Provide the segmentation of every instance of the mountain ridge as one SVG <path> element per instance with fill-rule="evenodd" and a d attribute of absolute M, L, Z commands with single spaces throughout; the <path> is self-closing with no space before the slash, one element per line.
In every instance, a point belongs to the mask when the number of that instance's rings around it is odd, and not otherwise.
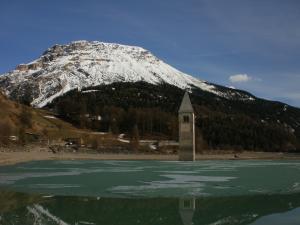
<path fill-rule="evenodd" d="M 231 98 L 235 97 L 240 100 L 254 100 L 253 96 L 229 88 L 224 91 L 220 91 L 217 86 L 184 73 L 176 69 L 159 59 L 149 51 L 141 47 L 94 41 L 77 41 L 64 45 L 55 45 L 49 48 L 37 59 L 27 64 L 21 64 L 17 66 L 15 70 L 11 71 L 0 76 L 0 88 L 4 89 L 6 94 L 15 100 L 21 98 L 36 107 L 43 107 L 54 99 L 73 89 L 78 89 L 116 82 L 133 82 L 144 81 L 152 84 L 167 83 L 178 87 L 182 89 L 189 89 L 196 87 L 224 98 Z"/>

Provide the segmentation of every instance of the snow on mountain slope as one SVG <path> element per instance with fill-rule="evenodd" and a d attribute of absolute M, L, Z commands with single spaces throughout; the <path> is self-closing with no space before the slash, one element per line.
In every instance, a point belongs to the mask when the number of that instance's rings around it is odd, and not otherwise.
<path fill-rule="evenodd" d="M 24 97 L 28 98 L 32 105 L 38 107 L 42 107 L 57 97 L 73 89 L 95 86 L 101 84 L 109 84 L 115 82 L 129 82 L 144 81 L 152 84 L 156 84 L 164 82 L 178 87 L 184 89 L 188 89 L 194 86 L 222 97 L 231 97 L 227 93 L 219 91 L 215 86 L 181 72 L 165 63 L 143 48 L 109 43 L 81 41 L 77 41 L 66 45 L 56 45 L 50 48 L 39 58 L 31 63 L 18 65 L 16 69 L 1 76 L 0 77 L 0 88 L 4 89 L 7 95 L 15 98 Z M 240 96 L 244 99 L 252 99 L 248 96 Z"/>

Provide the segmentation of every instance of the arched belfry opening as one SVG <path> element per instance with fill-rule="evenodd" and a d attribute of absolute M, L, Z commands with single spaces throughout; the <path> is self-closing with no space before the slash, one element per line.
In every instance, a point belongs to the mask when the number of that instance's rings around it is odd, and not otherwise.
<path fill-rule="evenodd" d="M 178 112 L 179 126 L 179 160 L 184 161 L 194 161 L 195 159 L 195 119 L 194 112 L 189 96 L 188 92 L 185 92 L 184 96 L 182 100 L 181 105 Z"/>

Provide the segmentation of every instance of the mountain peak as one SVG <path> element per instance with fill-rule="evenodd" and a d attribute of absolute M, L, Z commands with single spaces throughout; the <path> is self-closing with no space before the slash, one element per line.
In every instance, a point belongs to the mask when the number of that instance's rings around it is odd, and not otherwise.
<path fill-rule="evenodd" d="M 0 76 L 0 88 L 2 87 L 8 95 L 14 98 L 26 98 L 33 106 L 40 107 L 44 106 L 55 98 L 73 89 L 77 89 L 116 82 L 133 82 L 144 81 L 152 84 L 167 83 L 178 87 L 182 89 L 188 89 L 196 87 L 222 97 L 229 97 L 232 95 L 225 92 L 219 91 L 217 87 L 206 82 L 195 78 L 180 71 L 172 67 L 156 57 L 149 51 L 140 47 L 94 41 L 79 40 L 63 45 L 57 44 L 49 48 L 37 59 L 27 64 L 20 64 L 12 71 Z M 245 95 L 240 97 L 249 100 L 249 96 Z"/>

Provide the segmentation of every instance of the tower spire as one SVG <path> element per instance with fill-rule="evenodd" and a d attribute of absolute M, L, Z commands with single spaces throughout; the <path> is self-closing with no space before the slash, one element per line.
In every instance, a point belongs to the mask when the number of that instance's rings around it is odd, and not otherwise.
<path fill-rule="evenodd" d="M 192 113 L 194 112 L 189 96 L 188 92 L 186 91 L 182 100 L 181 105 L 179 109 L 179 113 L 184 113 L 184 112 L 188 113 L 188 112 Z"/>

